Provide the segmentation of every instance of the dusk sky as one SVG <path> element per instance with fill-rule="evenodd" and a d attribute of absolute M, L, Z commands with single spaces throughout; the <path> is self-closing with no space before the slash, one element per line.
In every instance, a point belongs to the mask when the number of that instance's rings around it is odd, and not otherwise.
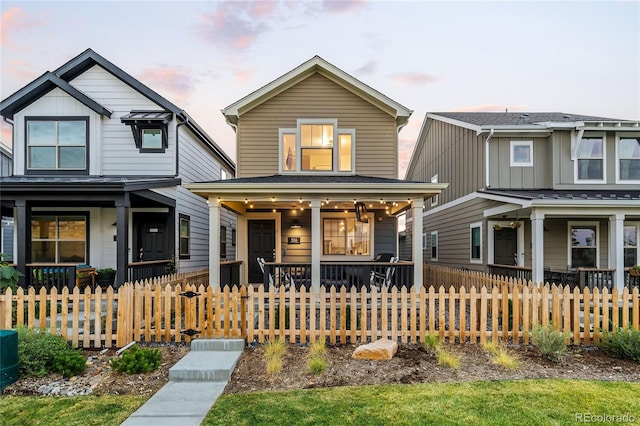
<path fill-rule="evenodd" d="M 551 111 L 640 120 L 640 1 L 544 2 L 326 1 L 98 1 L 42 2 L 2 0 L 0 29 L 1 63 L 0 96 L 4 99 L 46 71 L 52 71 L 89 47 L 185 110 L 235 159 L 235 136 L 219 110 L 317 55 L 414 111 L 409 123 L 400 134 L 401 178 L 426 112 L 444 111 Z M 11 127 L 2 122 L 0 141 L 11 146 Z"/>

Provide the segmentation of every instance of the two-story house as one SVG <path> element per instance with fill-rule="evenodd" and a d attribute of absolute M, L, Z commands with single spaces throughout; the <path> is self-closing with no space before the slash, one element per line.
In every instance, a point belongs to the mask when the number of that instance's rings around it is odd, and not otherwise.
<path fill-rule="evenodd" d="M 625 269 L 640 262 L 638 243 L 640 228 L 640 122 L 560 113 L 480 113 L 445 112 L 427 114 L 406 174 L 407 179 L 422 179 L 433 182 L 444 181 L 452 183 L 439 197 L 430 200 L 424 213 L 422 234 L 406 232 L 405 243 L 422 238 L 425 249 L 425 261 L 442 265 L 523 276 L 535 280 L 576 281 L 580 275 L 578 269 L 595 272 L 606 279 L 605 285 L 621 287 L 626 280 Z"/>
<path fill-rule="evenodd" d="M 0 114 L 13 125 L 13 176 L 0 178 L 2 215 L 14 218 L 17 230 L 13 258 L 27 285 L 51 275 L 59 283 L 61 275 L 71 285 L 77 264 L 116 269 L 116 285 L 129 280 L 161 275 L 171 270 L 188 271 L 208 266 L 209 222 L 207 202 L 183 187 L 183 183 L 204 179 L 215 180 L 235 176 L 235 164 L 186 112 L 89 48 L 54 71 L 45 73 L 0 103 Z M 234 254 L 231 235 L 235 227 L 235 214 L 223 212 L 219 225 L 229 234 L 227 255 L 232 258 Z"/>
<path fill-rule="evenodd" d="M 388 262 L 397 256 L 396 214 L 408 209 L 422 213 L 424 200 L 441 191 L 447 185 L 398 180 L 398 134 L 413 112 L 319 57 L 316 56 L 222 110 L 226 120 L 236 133 L 237 161 L 237 178 L 224 181 L 189 183 L 186 187 L 209 200 L 211 241 L 216 241 L 220 207 L 224 206 L 238 213 L 237 257 L 243 261 L 242 282 L 247 283 L 303 284 L 310 288 L 319 289 L 321 285 L 334 284 L 368 285 L 371 277 L 367 264 L 375 259 Z M 404 275 L 402 284 L 422 286 L 422 266 L 420 262 L 414 265 L 398 265 L 397 276 Z M 210 272 L 215 277 L 219 266 L 217 245 L 210 244 Z M 417 258 L 421 258 L 422 247 L 418 245 L 412 247 Z M 422 230 L 421 222 L 414 225 Z M 267 265 L 259 265 L 262 258 Z"/>

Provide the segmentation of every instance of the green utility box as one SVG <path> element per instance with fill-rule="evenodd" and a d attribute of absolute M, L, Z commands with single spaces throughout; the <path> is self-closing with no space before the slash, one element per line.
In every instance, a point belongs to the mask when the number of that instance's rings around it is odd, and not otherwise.
<path fill-rule="evenodd" d="M 8 330 L 0 330 L 0 393 L 9 385 L 17 381 L 18 377 L 18 335 L 16 331 Z"/>

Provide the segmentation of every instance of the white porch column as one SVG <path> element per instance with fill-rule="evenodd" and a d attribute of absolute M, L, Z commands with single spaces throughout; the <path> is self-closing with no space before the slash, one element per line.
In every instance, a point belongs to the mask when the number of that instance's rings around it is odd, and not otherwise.
<path fill-rule="evenodd" d="M 609 239 L 608 262 L 608 268 L 616 269 L 613 277 L 615 286 L 621 291 L 624 286 L 624 240 L 623 230 L 625 215 L 620 213 L 609 216 Z"/>
<path fill-rule="evenodd" d="M 414 288 L 418 291 L 423 287 L 423 264 L 424 266 L 422 241 L 423 227 L 423 213 L 424 199 L 422 198 L 411 199 L 412 203 L 412 216 L 413 220 L 412 229 L 413 236 L 412 241 L 412 257 L 414 264 Z"/>
<path fill-rule="evenodd" d="M 220 285 L 220 219 L 221 215 L 220 210 L 220 205 L 217 197 L 209 196 L 208 202 L 209 208 L 209 283 L 212 288 L 218 288 Z"/>
<path fill-rule="evenodd" d="M 544 282 L 544 213 L 536 212 L 534 208 L 530 217 L 532 228 L 532 233 L 531 237 L 532 245 L 532 281 L 535 283 Z"/>
<path fill-rule="evenodd" d="M 248 258 L 248 224 L 247 217 L 243 215 L 238 215 L 237 218 L 236 247 L 236 259 L 243 262 L 240 267 L 239 280 L 241 285 L 247 284 L 248 269 L 249 265 Z"/>
<path fill-rule="evenodd" d="M 313 291 L 319 292 L 320 290 L 321 277 L 320 270 L 320 265 L 322 245 L 321 226 L 321 202 L 318 198 L 311 200 L 311 272 L 312 270 L 311 281 Z"/>

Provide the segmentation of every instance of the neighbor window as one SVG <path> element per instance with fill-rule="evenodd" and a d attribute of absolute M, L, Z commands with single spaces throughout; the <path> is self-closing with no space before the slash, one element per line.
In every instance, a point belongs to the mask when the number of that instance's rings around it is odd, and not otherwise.
<path fill-rule="evenodd" d="M 35 263 L 75 263 L 82 264 L 87 262 L 87 215 L 33 215 L 31 222 L 31 236 L 32 242 L 31 261 Z"/>
<path fill-rule="evenodd" d="M 339 255 L 362 256 L 369 256 L 371 239 L 370 223 L 365 223 L 358 221 L 354 215 L 342 217 L 323 218 L 323 255 Z"/>
<path fill-rule="evenodd" d="M 431 260 L 433 261 L 437 261 L 438 259 L 438 231 L 432 231 L 431 234 Z"/>
<path fill-rule="evenodd" d="M 431 199 L 431 207 L 434 207 L 438 205 L 439 201 L 439 195 L 437 194 L 435 195 L 433 195 Z M 438 183 L 438 174 L 435 174 L 431 179 L 431 183 Z"/>
<path fill-rule="evenodd" d="M 234 247 L 236 246 L 236 229 L 232 229 L 231 232 L 231 246 Z"/>
<path fill-rule="evenodd" d="M 618 141 L 618 155 L 619 177 L 619 181 L 640 181 L 640 137 L 621 137 Z"/>
<path fill-rule="evenodd" d="M 180 226 L 179 231 L 180 232 L 179 239 L 179 259 L 190 259 L 190 217 L 186 215 L 180 214 L 179 217 Z"/>
<path fill-rule="evenodd" d="M 533 166 L 533 141 L 511 141 L 510 146 L 510 165 L 513 167 L 529 167 Z"/>
<path fill-rule="evenodd" d="M 227 232 L 227 230 L 225 226 L 221 226 L 220 229 L 220 258 L 226 258 Z"/>
<path fill-rule="evenodd" d="M 627 268 L 635 265 L 639 263 L 638 256 L 638 225 L 624 225 L 623 230 L 624 258 L 624 267 Z"/>
<path fill-rule="evenodd" d="M 62 119 L 34 118 L 26 117 L 27 158 L 27 169 L 34 172 L 51 170 L 72 171 L 85 171 L 87 166 L 88 118 L 66 118 Z"/>
<path fill-rule="evenodd" d="M 583 267 L 597 267 L 597 248 L 598 228 L 597 224 L 570 224 L 570 266 L 574 268 Z"/>
<path fill-rule="evenodd" d="M 336 119 L 298 119 L 296 129 L 279 129 L 280 145 L 280 167 L 283 172 L 305 171 L 318 172 L 353 172 L 353 157 L 355 137 L 355 130 L 349 129 L 339 129 Z"/>
<path fill-rule="evenodd" d="M 577 161 L 577 181 L 600 181 L 604 180 L 604 137 L 583 137 L 580 142 L 578 149 L 576 163 Z"/>
<path fill-rule="evenodd" d="M 482 263 L 482 224 L 479 222 L 470 225 L 470 263 Z"/>

